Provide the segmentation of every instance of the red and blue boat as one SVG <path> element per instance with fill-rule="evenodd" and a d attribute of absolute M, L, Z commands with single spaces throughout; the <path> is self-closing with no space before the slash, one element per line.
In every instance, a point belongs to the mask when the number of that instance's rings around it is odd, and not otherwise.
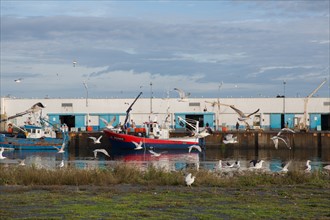
<path fill-rule="evenodd" d="M 193 130 L 191 136 L 181 137 L 170 137 L 170 129 L 166 128 L 161 128 L 156 121 L 152 122 L 146 122 L 143 128 L 135 128 L 133 132 L 129 129 L 124 127 L 123 130 L 113 129 L 104 129 L 103 131 L 109 139 L 112 148 L 123 149 L 136 149 L 138 144 L 138 148 L 151 149 L 149 148 L 160 149 L 186 149 L 193 145 L 201 145 L 204 138 L 209 135 L 206 131 L 199 132 L 199 122 L 195 120 L 194 124 L 190 123 L 183 119 L 179 117 L 180 123 L 184 123 L 190 126 Z M 126 113 L 126 117 L 124 125 L 126 125 L 129 115 L 133 105 L 142 93 L 141 92 L 138 96 L 127 110 Z"/>

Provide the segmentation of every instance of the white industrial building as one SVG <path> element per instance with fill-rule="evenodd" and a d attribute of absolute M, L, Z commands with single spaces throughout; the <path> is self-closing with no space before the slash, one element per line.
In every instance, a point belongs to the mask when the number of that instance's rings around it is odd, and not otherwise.
<path fill-rule="evenodd" d="M 179 129 L 184 129 L 177 118 L 179 117 L 196 119 L 200 121 L 200 127 L 204 127 L 208 123 L 214 130 L 229 129 L 234 129 L 238 119 L 238 114 L 231 108 L 227 105 L 233 105 L 245 113 L 248 114 L 260 109 L 248 122 L 252 128 L 273 129 L 277 129 L 286 126 L 293 128 L 306 124 L 309 130 L 330 130 L 330 102 L 329 98 L 286 98 L 281 97 L 277 98 L 191 98 L 184 100 L 173 98 L 166 99 L 156 98 L 138 98 L 132 108 L 129 119 L 133 119 L 137 126 L 142 126 L 143 123 L 156 118 L 159 123 L 163 123 L 167 117 L 168 122 L 172 128 Z M 0 105 L 1 115 L 2 119 L 24 111 L 31 107 L 35 103 L 40 102 L 46 106 L 42 111 L 42 116 L 46 116 L 51 123 L 55 125 L 66 123 L 72 131 L 84 131 L 87 127 L 96 130 L 104 128 L 105 124 L 100 118 L 110 121 L 116 115 L 116 120 L 114 125 L 124 122 L 127 108 L 134 102 L 135 98 L 119 99 L 87 99 L 83 98 L 79 99 L 23 99 L 2 97 Z M 27 115 L 10 120 L 18 126 L 23 125 L 26 121 Z M 6 123 L 2 123 L 1 128 L 6 130 Z M 244 128 L 245 124 L 240 122 L 240 128 Z"/>

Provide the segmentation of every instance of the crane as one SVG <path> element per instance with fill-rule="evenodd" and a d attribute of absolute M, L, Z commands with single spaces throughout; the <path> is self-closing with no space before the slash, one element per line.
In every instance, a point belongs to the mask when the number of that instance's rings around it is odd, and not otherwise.
<path fill-rule="evenodd" d="M 307 108 L 309 99 L 326 83 L 327 79 L 324 79 L 315 90 L 311 91 L 313 92 L 308 95 L 308 96 L 304 98 L 304 112 L 303 119 L 302 123 L 300 123 L 299 127 L 301 131 L 308 131 L 307 122 Z"/>

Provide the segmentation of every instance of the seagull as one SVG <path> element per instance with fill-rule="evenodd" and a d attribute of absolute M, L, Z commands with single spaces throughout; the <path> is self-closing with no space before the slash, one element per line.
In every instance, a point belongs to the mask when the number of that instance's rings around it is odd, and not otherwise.
<path fill-rule="evenodd" d="M 116 121 L 116 116 L 114 116 L 110 122 L 109 122 L 103 118 L 100 118 L 100 120 L 101 120 L 105 123 L 106 127 L 106 128 L 111 129 L 115 128 L 111 125 Z"/>
<path fill-rule="evenodd" d="M 226 163 L 226 167 L 229 168 L 240 168 L 240 161 L 235 161 L 235 162 L 231 164 L 228 162 Z"/>
<path fill-rule="evenodd" d="M 271 140 L 273 140 L 274 144 L 276 149 L 278 149 L 278 144 L 279 140 L 282 140 L 289 149 L 291 149 L 291 148 L 288 144 L 286 140 L 282 137 L 281 136 L 282 132 L 286 131 L 290 132 L 295 133 L 294 131 L 288 128 L 284 128 L 280 130 L 277 135 L 272 137 Z"/>
<path fill-rule="evenodd" d="M 20 163 L 17 165 L 21 166 L 25 166 L 26 164 L 25 163 L 25 159 L 18 161 Z"/>
<path fill-rule="evenodd" d="M 60 168 L 64 167 L 64 161 L 63 159 L 59 165 Z"/>
<path fill-rule="evenodd" d="M 222 170 L 223 166 L 222 164 L 222 160 L 219 160 L 219 161 L 216 167 L 217 170 Z"/>
<path fill-rule="evenodd" d="M 190 187 L 191 187 L 192 184 L 195 180 L 195 176 L 192 176 L 192 174 L 190 172 L 185 178 L 186 185 Z"/>
<path fill-rule="evenodd" d="M 73 62 L 73 67 L 75 67 L 77 63 L 77 61 L 75 59 Z"/>
<path fill-rule="evenodd" d="M 292 161 L 290 160 L 285 166 L 281 168 L 280 172 L 288 173 L 287 172 L 289 171 L 288 168 L 290 165 Z"/>
<path fill-rule="evenodd" d="M 234 143 L 238 143 L 237 139 L 237 135 L 236 137 L 233 137 L 233 134 L 227 134 L 224 139 L 223 142 L 225 144 Z"/>
<path fill-rule="evenodd" d="M 157 157 L 161 156 L 161 153 L 157 153 L 150 149 L 149 151 L 152 155 L 153 156 Z"/>
<path fill-rule="evenodd" d="M 136 147 L 135 146 L 134 150 L 138 150 L 143 149 L 142 145 L 143 143 L 141 140 L 139 144 L 133 141 L 132 142 Z"/>
<path fill-rule="evenodd" d="M 330 171 L 330 165 L 327 165 L 322 168 L 329 171 Z"/>
<path fill-rule="evenodd" d="M 246 115 L 240 110 L 236 108 L 232 105 L 228 106 L 233 109 L 239 116 L 238 120 L 241 121 L 245 121 L 251 118 L 249 117 L 253 115 L 255 114 L 260 110 L 258 109 L 254 112 L 250 114 Z"/>
<path fill-rule="evenodd" d="M 66 143 L 64 142 L 63 141 L 61 148 L 58 148 L 54 146 L 53 147 L 59 151 L 56 153 L 63 153 L 66 151 L 64 150 L 65 148 Z"/>
<path fill-rule="evenodd" d="M 308 160 L 306 162 L 306 167 L 305 172 L 310 172 L 312 170 L 311 167 L 310 162 L 312 161 Z"/>
<path fill-rule="evenodd" d="M 202 152 L 202 150 L 200 146 L 198 145 L 192 145 L 188 147 L 189 149 L 189 154 L 193 148 L 194 148 L 200 152 Z"/>
<path fill-rule="evenodd" d="M 253 163 L 253 167 L 250 167 L 256 169 L 261 169 L 262 167 L 263 162 L 266 162 L 263 160 L 258 161 L 256 160 L 251 160 L 250 163 L 252 162 Z"/>
<path fill-rule="evenodd" d="M 288 148 L 291 149 L 291 148 L 288 144 L 284 138 L 278 136 L 274 136 L 270 139 L 273 140 L 274 145 L 277 150 L 278 148 L 278 144 L 279 140 L 283 141 Z"/>
<path fill-rule="evenodd" d="M 283 133 L 281 132 L 287 131 L 293 133 L 294 133 L 296 132 L 289 128 L 283 128 L 278 132 L 277 136 L 279 136 Z"/>
<path fill-rule="evenodd" d="M 99 152 L 104 154 L 109 157 L 110 157 L 110 156 L 106 150 L 104 149 L 96 149 L 92 152 L 94 152 L 94 157 L 96 158 L 97 157 L 97 153 Z"/>
<path fill-rule="evenodd" d="M 178 88 L 175 88 L 173 89 L 179 93 L 179 96 L 181 100 L 186 99 L 190 96 L 190 93 L 186 93 L 182 90 Z"/>
<path fill-rule="evenodd" d="M 102 134 L 100 137 L 96 139 L 95 137 L 87 137 L 91 139 L 92 139 L 94 144 L 100 144 L 101 142 L 100 141 L 102 137 Z"/>
<path fill-rule="evenodd" d="M 13 80 L 17 83 L 19 83 L 24 79 L 20 78 L 18 79 Z"/>
<path fill-rule="evenodd" d="M 4 159 L 7 158 L 3 156 L 4 149 L 5 148 L 1 147 L 0 152 L 0 159 Z"/>

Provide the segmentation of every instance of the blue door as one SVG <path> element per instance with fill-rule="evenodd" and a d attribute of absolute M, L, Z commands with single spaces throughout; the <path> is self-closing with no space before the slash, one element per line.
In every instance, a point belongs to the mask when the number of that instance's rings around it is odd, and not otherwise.
<path fill-rule="evenodd" d="M 84 114 L 82 115 L 75 115 L 75 127 L 78 128 L 85 127 L 85 116 Z"/>
<path fill-rule="evenodd" d="M 270 114 L 270 128 L 273 129 L 281 129 L 281 114 Z"/>
<path fill-rule="evenodd" d="M 207 122 L 209 125 L 209 127 L 213 128 L 214 126 L 214 113 L 207 113 L 209 114 L 204 114 L 204 125 L 205 127 Z"/>
<path fill-rule="evenodd" d="M 294 114 L 285 114 L 285 122 L 289 129 L 290 128 L 294 128 Z"/>
<path fill-rule="evenodd" d="M 318 126 L 320 130 L 321 126 L 321 114 L 309 114 L 310 122 L 310 128 L 311 130 L 315 130 L 318 129 Z"/>
<path fill-rule="evenodd" d="M 56 126 L 54 125 L 58 125 L 58 129 L 60 126 L 60 118 L 58 114 L 48 114 L 48 118 L 50 119 L 48 119 L 51 124 L 51 125 Z"/>

